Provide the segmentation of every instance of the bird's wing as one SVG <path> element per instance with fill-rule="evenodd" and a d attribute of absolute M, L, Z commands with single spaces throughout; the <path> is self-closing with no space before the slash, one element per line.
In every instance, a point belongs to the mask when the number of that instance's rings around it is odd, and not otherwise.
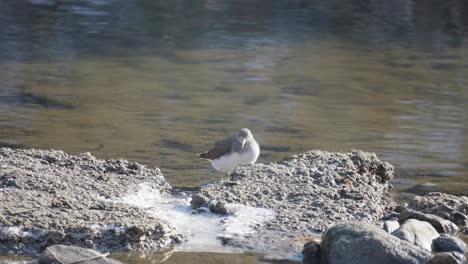
<path fill-rule="evenodd" d="M 242 149 L 243 143 L 240 138 L 236 135 L 232 135 L 222 140 L 216 142 L 214 147 L 208 151 L 197 155 L 201 158 L 213 160 L 218 158 L 223 155 L 233 151 L 239 151 Z"/>

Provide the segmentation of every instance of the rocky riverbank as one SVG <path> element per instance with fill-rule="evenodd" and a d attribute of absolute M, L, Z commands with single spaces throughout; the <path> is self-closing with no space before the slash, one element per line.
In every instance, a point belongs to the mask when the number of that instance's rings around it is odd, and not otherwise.
<path fill-rule="evenodd" d="M 383 228 L 361 222 L 345 222 L 331 225 L 322 236 L 322 242 L 309 242 L 304 245 L 304 264 L 371 264 L 375 263 L 388 264 L 396 263 L 419 264 L 462 264 L 467 263 L 465 255 L 468 254 L 467 247 L 464 241 L 455 236 L 460 228 L 464 233 L 467 226 L 468 202 L 467 197 L 460 197 L 439 193 L 431 193 L 425 196 L 418 196 L 411 200 L 403 211 L 395 212 L 390 220 L 383 221 Z M 457 220 L 457 225 L 451 220 Z M 439 212 L 440 216 L 434 214 Z"/>
<path fill-rule="evenodd" d="M 147 213 L 142 209 L 111 202 L 109 199 L 136 192 L 143 183 L 150 184 L 153 188 L 168 193 L 171 189 L 158 168 L 152 169 L 140 164 L 123 160 L 100 160 L 88 153 L 77 155 L 69 155 L 61 151 L 27 149 L 29 150 L 14 150 L 7 148 L 0 148 L 0 254 L 10 253 L 32 255 L 53 244 L 68 244 L 92 248 L 103 251 L 149 250 L 153 251 L 167 248 L 181 241 L 169 223 Z"/>
<path fill-rule="evenodd" d="M 377 158 L 375 154 L 358 151 L 335 153 L 316 150 L 295 155 L 281 162 L 240 166 L 227 178 L 202 185 L 193 195 L 189 205 L 189 196 L 174 194 L 159 169 L 124 160 L 100 160 L 88 153 L 72 155 L 52 150 L 18 150 L 0 148 L 0 254 L 9 253 L 34 256 L 43 251 L 46 258 L 55 257 L 63 258 L 98 257 L 102 261 L 107 261 L 100 253 L 60 246 L 50 247 L 58 244 L 71 245 L 105 252 L 139 251 L 154 252 L 169 249 L 189 239 L 184 245 L 197 243 L 181 234 L 192 235 L 192 229 L 188 232 L 183 228 L 192 228 L 205 235 L 211 232 L 217 244 L 248 250 L 268 253 L 267 258 L 282 258 L 299 254 L 305 242 L 322 237 L 323 242 L 307 242 L 303 253 L 310 263 L 347 263 L 350 255 L 358 263 L 373 263 L 374 256 L 386 263 L 401 261 L 408 263 L 441 263 L 447 259 L 463 261 L 466 245 L 454 236 L 459 232 L 468 232 L 468 198 L 435 193 L 413 199 L 397 205 L 389 193 L 394 172 L 392 165 Z M 192 225 L 210 223 L 200 229 Z"/>
<path fill-rule="evenodd" d="M 229 180 L 223 180 L 208 184 L 202 187 L 193 197 L 192 203 L 194 208 L 206 207 L 217 213 L 229 214 L 229 208 L 225 204 L 236 203 L 273 210 L 277 216 L 261 225 L 256 227 L 256 234 L 251 234 L 247 237 L 231 237 L 225 238 L 226 243 L 247 245 L 253 248 L 258 248 L 259 244 L 270 250 L 284 242 L 283 250 L 297 251 L 303 245 L 303 238 L 320 235 L 327 227 L 336 222 L 351 221 L 376 222 L 394 209 L 396 204 L 387 192 L 391 187 L 390 181 L 394 173 L 393 166 L 378 159 L 375 154 L 358 151 L 347 153 L 335 153 L 316 150 L 296 155 L 287 160 L 268 164 L 257 164 L 238 167 L 232 174 Z"/>

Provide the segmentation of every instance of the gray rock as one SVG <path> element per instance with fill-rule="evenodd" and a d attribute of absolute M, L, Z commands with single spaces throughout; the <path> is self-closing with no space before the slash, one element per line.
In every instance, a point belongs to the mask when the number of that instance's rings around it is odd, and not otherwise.
<path fill-rule="evenodd" d="M 331 226 L 324 234 L 322 238 L 321 248 L 322 260 L 322 264 L 392 264 L 396 263 L 415 264 L 425 264 L 432 258 L 430 253 L 392 235 L 377 227 L 360 222 L 349 222 Z"/>
<path fill-rule="evenodd" d="M 408 219 L 395 231 L 392 234 L 397 237 L 410 243 L 420 247 L 429 251 L 431 250 L 432 241 L 439 236 L 438 232 L 434 228 L 432 225 L 427 222 L 414 219 Z"/>
<path fill-rule="evenodd" d="M 443 253 L 437 254 L 427 263 L 430 264 L 466 264 L 466 259 L 464 255 L 456 252 L 447 252 Z"/>
<path fill-rule="evenodd" d="M 320 244 L 314 241 L 310 241 L 306 243 L 305 242 L 304 247 L 302 252 L 303 256 L 303 264 L 320 264 L 321 258 L 321 253 Z"/>
<path fill-rule="evenodd" d="M 229 181 L 222 180 L 202 186 L 193 197 L 202 196 L 208 199 L 270 209 L 275 211 L 275 219 L 266 221 L 263 225 L 257 225 L 252 227 L 255 231 L 251 239 L 236 244 L 247 245 L 254 243 L 256 248 L 260 244 L 269 244 L 274 247 L 275 240 L 266 238 L 277 237 L 271 233 L 279 233 L 278 237 L 291 238 L 313 236 L 335 222 L 357 220 L 368 222 L 376 222 L 394 208 L 395 204 L 393 200 L 387 193 L 390 187 L 389 181 L 393 176 L 393 167 L 387 163 L 379 160 L 375 154 L 358 151 L 347 153 L 335 153 L 316 150 L 294 155 L 288 160 L 266 164 L 258 164 L 239 166 L 231 175 Z M 297 243 L 298 247 L 302 249 L 303 243 Z"/>
<path fill-rule="evenodd" d="M 468 197 L 464 196 L 456 196 L 437 192 L 433 192 L 428 194 L 424 196 L 417 196 L 412 199 L 408 204 L 409 208 L 414 210 L 423 212 L 423 213 L 436 215 L 443 218 L 451 221 L 458 225 L 463 226 L 468 225 Z"/>
<path fill-rule="evenodd" d="M 463 229 L 461 231 L 461 233 L 465 234 L 463 235 L 468 235 L 468 226 L 467 226 L 463 227 Z"/>
<path fill-rule="evenodd" d="M 459 226 L 463 226 L 468 225 L 468 216 L 460 212 L 456 211 L 450 214 L 449 219 Z"/>
<path fill-rule="evenodd" d="M 398 229 L 400 226 L 399 222 L 395 220 L 386 220 L 388 221 L 384 221 L 383 228 L 386 232 L 391 233 Z"/>
<path fill-rule="evenodd" d="M 417 220 L 429 222 L 439 233 L 443 233 L 454 234 L 458 231 L 458 227 L 452 222 L 435 215 L 427 214 L 419 212 L 412 210 L 406 210 L 402 212 L 401 213 L 399 217 L 399 221 L 402 222 L 408 219 L 417 219 Z"/>
<path fill-rule="evenodd" d="M 150 215 L 143 209 L 109 201 L 112 199 L 136 192 L 141 189 L 142 184 L 148 184 L 162 193 L 170 193 L 171 187 L 165 180 L 159 169 L 153 169 L 137 163 L 124 160 L 100 160 L 88 153 L 77 155 L 69 155 L 61 151 L 50 150 L 18 149 L 0 148 L 0 216 L 0 253 L 13 253 L 27 255 L 35 254 L 45 247 L 59 243 L 93 248 L 103 251 L 126 250 L 155 250 L 164 249 L 179 241 L 172 227 L 158 217 Z"/>
<path fill-rule="evenodd" d="M 468 253 L 467 252 L 467 247 L 466 243 L 459 238 L 443 234 L 434 240 L 432 244 L 432 250 L 435 252 L 458 252 L 462 254 Z"/>
<path fill-rule="evenodd" d="M 106 256 L 96 251 L 89 249 L 79 247 L 62 245 L 53 245 L 48 247 L 47 247 L 45 251 L 40 255 L 39 260 L 39 264 L 52 264 L 75 263 L 100 264 L 120 264 L 121 262 L 107 258 Z"/>
<path fill-rule="evenodd" d="M 216 214 L 227 215 L 228 213 L 225 202 L 221 201 L 211 200 L 208 206 L 211 212 Z"/>
<path fill-rule="evenodd" d="M 208 199 L 204 196 L 200 194 L 195 194 L 197 195 L 193 195 L 191 200 L 190 203 L 193 209 L 199 209 L 199 208 L 204 206 L 208 203 Z"/>

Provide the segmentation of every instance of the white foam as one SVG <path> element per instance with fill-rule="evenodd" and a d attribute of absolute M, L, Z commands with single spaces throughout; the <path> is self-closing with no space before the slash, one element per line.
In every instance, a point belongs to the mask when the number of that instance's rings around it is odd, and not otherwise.
<path fill-rule="evenodd" d="M 22 227 L 18 226 L 7 226 L 0 229 L 0 238 L 2 239 L 6 239 L 6 240 L 14 238 L 30 237 L 34 237 L 34 234 L 28 231 L 24 231 Z"/>
<path fill-rule="evenodd" d="M 249 206 L 238 204 L 227 204 L 226 207 L 228 211 L 232 213 L 232 216 L 227 217 L 224 221 L 224 234 L 226 237 L 241 236 L 249 235 L 255 233 L 253 226 L 257 225 L 261 225 L 265 221 L 273 219 L 275 215 L 273 211 L 268 209 L 261 208 L 257 208 Z"/>
<path fill-rule="evenodd" d="M 191 209 L 190 202 L 190 197 L 186 195 L 176 197 L 168 194 L 163 194 L 147 185 L 142 185 L 138 192 L 115 200 L 113 201 L 129 204 L 147 209 L 149 213 L 154 215 L 166 221 L 176 228 L 177 233 L 184 235 L 188 240 L 176 249 L 179 251 L 218 252 L 238 252 L 241 250 L 230 247 L 223 247 L 218 237 L 241 238 L 254 233 L 252 226 L 261 224 L 265 221 L 274 217 L 274 212 L 267 209 L 260 209 L 243 205 L 235 204 L 226 204 L 227 210 L 233 214 L 227 216 L 223 216 L 206 212 L 196 212 Z"/>

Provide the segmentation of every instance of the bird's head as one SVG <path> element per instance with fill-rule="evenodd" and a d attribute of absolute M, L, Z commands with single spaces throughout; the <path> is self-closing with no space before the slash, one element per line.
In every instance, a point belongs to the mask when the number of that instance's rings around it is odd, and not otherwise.
<path fill-rule="evenodd" d="M 245 128 L 244 128 L 240 130 L 239 135 L 244 138 L 246 138 L 252 135 L 249 129 Z"/>

